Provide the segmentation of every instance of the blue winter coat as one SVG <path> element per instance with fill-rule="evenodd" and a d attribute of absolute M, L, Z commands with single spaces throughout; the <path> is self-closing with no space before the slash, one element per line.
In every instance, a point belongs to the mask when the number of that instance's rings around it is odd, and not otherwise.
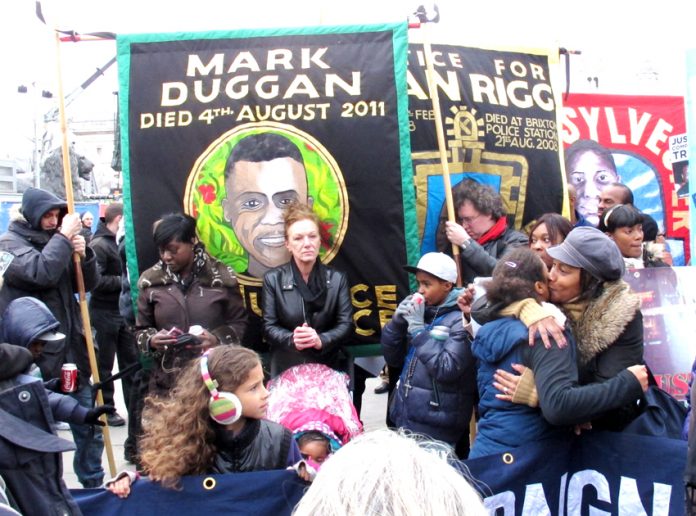
<path fill-rule="evenodd" d="M 426 329 L 412 337 L 408 335 L 407 324 L 403 321 L 390 321 L 383 329 L 381 339 L 382 348 L 387 364 L 395 368 L 403 367 L 399 382 L 392 396 L 389 410 L 391 419 L 396 426 L 408 429 L 454 445 L 467 430 L 476 398 L 475 371 L 475 362 L 471 352 L 469 335 L 463 327 L 461 313 L 455 304 L 459 290 L 455 289 L 439 307 L 427 306 L 424 319 Z M 450 330 L 447 340 L 438 340 L 430 336 L 431 326 L 447 326 Z"/>
<path fill-rule="evenodd" d="M 554 427 L 545 420 L 539 407 L 535 408 L 498 399 L 495 394 L 501 394 L 493 385 L 493 376 L 497 368 L 512 372 L 511 363 L 525 364 L 523 352 L 528 345 L 528 330 L 522 322 L 512 318 L 502 318 L 484 325 L 478 332 L 472 346 L 472 353 L 478 360 L 477 380 L 479 395 L 479 419 L 476 439 L 473 445 L 469 458 L 474 458 L 516 447 L 523 443 L 530 442 L 552 437 L 560 431 L 560 427 Z"/>
<path fill-rule="evenodd" d="M 640 384 L 633 374 L 625 368 L 613 377 L 603 382 L 580 386 L 578 382 L 578 372 L 575 353 L 575 341 L 567 329 L 565 334 L 569 344 L 565 349 L 554 346 L 546 350 L 539 338 L 533 347 L 528 345 L 528 331 L 524 324 L 513 318 L 505 317 L 485 324 L 479 331 L 472 346 L 472 352 L 479 362 L 477 379 L 480 397 L 478 433 L 469 458 L 502 452 L 528 442 L 544 439 L 569 430 L 561 427 L 591 421 L 639 399 L 642 393 Z M 495 369 L 502 369 L 512 372 L 511 363 L 523 364 L 533 370 L 539 398 L 539 409 L 500 400 L 494 396 L 499 392 L 492 386 Z"/>

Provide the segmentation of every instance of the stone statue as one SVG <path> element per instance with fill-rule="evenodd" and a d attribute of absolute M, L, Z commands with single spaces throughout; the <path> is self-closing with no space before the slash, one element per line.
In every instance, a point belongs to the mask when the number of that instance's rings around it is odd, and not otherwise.
<path fill-rule="evenodd" d="M 40 173 L 40 187 L 53 193 L 62 199 L 66 199 L 66 193 L 64 181 L 62 154 L 62 147 L 56 147 L 49 155 L 42 165 Z M 92 162 L 83 155 L 79 155 L 71 144 L 69 148 L 73 193 L 75 201 L 84 200 L 84 194 L 78 177 L 84 180 L 89 180 L 94 166 Z"/>

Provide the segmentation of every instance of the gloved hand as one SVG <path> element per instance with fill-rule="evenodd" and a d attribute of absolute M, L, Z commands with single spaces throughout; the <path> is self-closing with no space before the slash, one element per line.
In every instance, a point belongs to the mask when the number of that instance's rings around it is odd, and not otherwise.
<path fill-rule="evenodd" d="M 409 295 L 400 302 L 396 309 L 392 318 L 392 320 L 396 322 L 401 324 L 405 323 L 405 316 L 409 314 L 413 311 L 414 306 L 413 299 L 412 301 L 413 296 Z"/>
<path fill-rule="evenodd" d="M 98 418 L 103 414 L 113 414 L 117 411 L 113 405 L 102 405 L 93 408 L 87 412 L 84 423 L 90 425 L 105 426 L 105 423 Z"/>
<path fill-rule="evenodd" d="M 44 388 L 50 391 L 63 394 L 62 393 L 61 388 L 61 381 L 59 378 L 55 378 L 44 382 Z"/>
<path fill-rule="evenodd" d="M 419 303 L 413 303 L 413 307 L 410 313 L 404 316 L 404 318 L 408 324 L 408 333 L 412 335 L 416 334 L 424 329 L 424 324 L 425 302 L 421 302 Z"/>

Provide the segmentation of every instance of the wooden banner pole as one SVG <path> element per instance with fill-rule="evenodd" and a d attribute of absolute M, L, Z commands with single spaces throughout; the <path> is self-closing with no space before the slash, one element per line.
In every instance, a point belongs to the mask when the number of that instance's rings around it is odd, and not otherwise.
<path fill-rule="evenodd" d="M 55 31 L 57 67 L 59 113 L 59 120 L 62 139 L 62 156 L 66 198 L 69 213 L 75 213 L 74 194 L 72 187 L 72 175 L 71 171 L 63 86 L 60 47 L 61 43 L 58 31 Z M 76 252 L 73 253 L 74 267 L 79 297 L 79 302 L 90 367 L 93 380 L 97 384 L 100 380 L 93 340 L 85 289 L 84 278 L 82 272 L 80 255 Z M 106 413 L 101 418 L 105 425 L 102 429 L 104 442 L 111 477 L 116 476 L 116 470 Z M 97 405 L 104 405 L 103 396 L 100 388 L 97 392 Z"/>
<path fill-rule="evenodd" d="M 448 219 L 450 221 L 456 222 L 456 216 L 453 203 L 451 179 L 450 175 L 448 154 L 445 139 L 438 92 L 434 77 L 432 53 L 430 39 L 428 35 L 429 25 L 425 24 L 420 27 L 424 28 L 423 50 L 426 64 L 426 76 L 429 94 L 432 104 L 435 122 L 436 134 L 439 153 L 442 171 Z M 457 266 L 457 286 L 461 288 L 462 284 L 461 265 L 459 257 L 460 251 L 458 245 L 452 244 L 452 253 Z"/>

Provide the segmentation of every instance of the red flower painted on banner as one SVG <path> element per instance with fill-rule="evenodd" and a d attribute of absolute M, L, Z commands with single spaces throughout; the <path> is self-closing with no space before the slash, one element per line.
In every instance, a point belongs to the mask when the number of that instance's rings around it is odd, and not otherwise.
<path fill-rule="evenodd" d="M 305 148 L 310 151 L 312 152 L 316 152 L 316 150 L 311 144 L 307 143 L 305 143 Z"/>
<path fill-rule="evenodd" d="M 199 213 L 196 205 L 194 203 L 192 210 L 192 217 L 197 219 Z"/>
<path fill-rule="evenodd" d="M 198 187 L 198 190 L 201 195 L 202 199 L 205 204 L 211 204 L 216 198 L 215 189 L 213 185 L 207 184 L 203 184 Z"/>
<path fill-rule="evenodd" d="M 319 231 L 320 229 L 321 248 L 328 249 L 332 246 L 330 245 L 331 237 L 330 230 L 335 226 L 332 222 L 320 222 Z"/>

